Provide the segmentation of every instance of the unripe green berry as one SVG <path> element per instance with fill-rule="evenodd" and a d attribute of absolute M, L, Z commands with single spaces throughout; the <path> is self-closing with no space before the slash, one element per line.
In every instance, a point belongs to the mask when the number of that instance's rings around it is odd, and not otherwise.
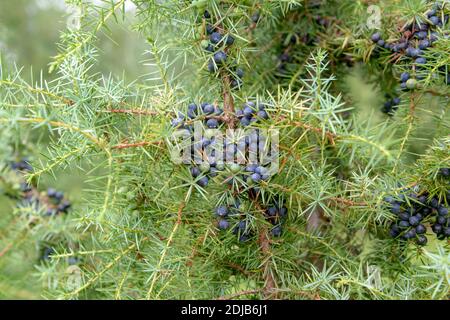
<path fill-rule="evenodd" d="M 406 85 L 408 89 L 415 89 L 417 85 L 417 81 L 414 79 L 409 79 L 408 81 L 407 79 Z"/>
<path fill-rule="evenodd" d="M 201 46 L 204 48 L 208 47 L 209 43 L 209 41 L 207 40 L 202 40 L 201 42 Z"/>
<path fill-rule="evenodd" d="M 202 172 L 206 172 L 210 170 L 210 164 L 207 162 L 203 162 L 199 167 Z"/>
<path fill-rule="evenodd" d="M 234 173 L 238 173 L 241 169 L 240 165 L 235 163 L 231 163 L 233 164 L 229 164 L 229 166 L 228 166 L 230 170 Z"/>

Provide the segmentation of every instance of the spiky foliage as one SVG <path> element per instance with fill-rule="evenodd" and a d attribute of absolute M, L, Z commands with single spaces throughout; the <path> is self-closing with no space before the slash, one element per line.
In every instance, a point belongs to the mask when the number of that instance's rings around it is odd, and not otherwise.
<path fill-rule="evenodd" d="M 448 24 L 443 25 L 438 42 L 427 54 L 433 57 L 424 68 L 430 74 L 417 90 L 401 93 L 402 102 L 393 116 L 382 115 L 371 97 L 361 96 L 355 84 L 388 93 L 396 91 L 396 76 L 411 63 L 406 60 L 396 60 L 386 51 L 375 53 L 367 26 L 366 1 L 166 1 L 134 0 L 138 22 L 133 27 L 145 37 L 148 48 L 142 77 L 132 83 L 93 72 L 97 57 L 96 39 L 99 32 L 108 32 L 108 25 L 125 19 L 124 0 L 108 0 L 99 5 L 73 0 L 83 11 L 82 30 L 64 32 L 51 68 L 59 76 L 49 84 L 44 80 L 25 82 L 19 70 L 2 65 L 0 84 L 2 136 L 9 137 L 0 143 L 6 154 L 14 153 L 14 137 L 47 131 L 51 141 L 41 160 L 33 162 L 35 170 L 27 175 L 30 182 L 55 174 L 56 170 L 76 168 L 85 176 L 84 198 L 76 203 L 73 221 L 78 225 L 71 233 L 79 247 L 53 254 L 51 264 L 40 265 L 38 271 L 46 286 L 44 296 L 52 298 L 179 299 L 244 298 L 318 299 L 448 299 L 450 267 L 448 241 L 433 240 L 425 247 L 389 237 L 387 229 L 394 217 L 382 200 L 387 195 L 399 196 L 407 188 L 435 196 L 448 206 L 448 180 L 438 177 L 439 169 L 450 166 L 448 86 L 432 73 L 449 62 Z M 223 106 L 226 115 L 249 99 L 264 102 L 272 117 L 260 127 L 280 130 L 280 170 L 270 181 L 261 183 L 259 198 L 250 197 L 243 189 L 225 187 L 220 177 L 211 180 L 207 188 L 200 187 L 185 166 L 172 163 L 167 145 L 173 131 L 169 121 L 177 111 L 185 111 L 189 102 L 211 101 Z M 381 1 L 383 31 L 394 39 L 404 24 L 421 19 L 432 2 L 406 0 L 402 1 Z M 253 232 L 250 241 L 240 243 L 232 232 L 218 232 L 213 215 L 215 206 L 239 198 Z M 235 38 L 235 43 L 227 49 L 227 63 L 215 74 L 206 69 L 213 53 L 204 50 L 208 24 Z M 281 238 L 273 238 L 262 208 L 281 197 L 289 212 Z M 62 266 L 66 256 L 83 256 L 75 277 Z M 230 87 L 230 79 L 234 77 L 236 64 L 246 71 L 239 91 Z M 210 18 L 204 18 L 204 10 L 208 10 Z"/>

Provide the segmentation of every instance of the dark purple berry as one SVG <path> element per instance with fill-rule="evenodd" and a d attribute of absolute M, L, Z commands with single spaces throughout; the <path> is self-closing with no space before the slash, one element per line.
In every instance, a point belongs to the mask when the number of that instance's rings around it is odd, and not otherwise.
<path fill-rule="evenodd" d="M 233 44 L 235 40 L 234 37 L 233 37 L 230 35 L 228 35 L 226 39 L 226 43 L 227 45 L 231 45 Z"/>
<path fill-rule="evenodd" d="M 416 241 L 417 244 L 423 246 L 427 244 L 427 240 L 426 236 L 422 235 L 418 235 Z"/>
<path fill-rule="evenodd" d="M 403 72 L 400 77 L 401 82 L 405 82 L 410 79 L 410 74 L 407 72 Z"/>
<path fill-rule="evenodd" d="M 416 233 L 418 234 L 422 234 L 426 233 L 426 227 L 424 225 L 420 224 L 416 226 Z"/>
<path fill-rule="evenodd" d="M 441 233 L 443 230 L 443 229 L 442 225 L 438 224 L 434 224 L 432 227 L 433 232 L 437 234 Z"/>
<path fill-rule="evenodd" d="M 206 25 L 206 30 L 207 34 L 211 35 L 213 33 L 215 29 L 215 27 L 213 25 L 209 24 Z"/>
<path fill-rule="evenodd" d="M 210 35 L 210 39 L 211 43 L 216 44 L 218 44 L 222 39 L 222 35 L 218 32 L 214 32 Z"/>
<path fill-rule="evenodd" d="M 432 200 L 431 198 L 430 205 L 432 207 L 438 209 L 439 207 L 439 203 L 438 199 L 434 198 Z"/>
<path fill-rule="evenodd" d="M 254 182 L 258 182 L 261 181 L 261 175 L 257 173 L 253 173 L 251 176 L 251 178 Z"/>
<path fill-rule="evenodd" d="M 421 204 L 425 204 L 427 201 L 427 199 L 425 195 L 423 195 L 419 197 L 418 200 Z"/>
<path fill-rule="evenodd" d="M 228 215 L 228 208 L 224 206 L 220 206 L 216 208 L 216 214 L 221 217 L 224 217 Z"/>
<path fill-rule="evenodd" d="M 405 52 L 407 56 L 415 58 L 416 57 L 419 55 L 419 50 L 415 48 L 411 47 L 408 47 Z"/>
<path fill-rule="evenodd" d="M 187 113 L 188 118 L 191 119 L 195 119 L 197 116 L 195 112 L 196 111 L 190 110 L 188 110 Z"/>
<path fill-rule="evenodd" d="M 243 110 L 243 112 L 244 116 L 245 116 L 249 117 L 253 115 L 254 111 L 250 106 L 245 106 Z"/>
<path fill-rule="evenodd" d="M 408 214 L 409 213 L 403 212 L 398 215 L 400 220 L 409 221 L 410 215 Z"/>
<path fill-rule="evenodd" d="M 272 217 L 277 215 L 278 211 L 276 207 L 269 207 L 267 210 L 267 214 Z"/>
<path fill-rule="evenodd" d="M 411 229 L 407 231 L 404 236 L 405 236 L 406 239 L 411 239 L 415 237 L 416 235 L 416 231 L 415 229 Z"/>
<path fill-rule="evenodd" d="M 41 258 L 41 259 L 45 261 L 49 261 L 51 257 L 55 252 L 56 251 L 52 248 L 46 247 L 44 250 L 43 254 Z"/>
<path fill-rule="evenodd" d="M 251 18 L 252 22 L 257 23 L 259 21 L 260 17 L 260 14 L 257 10 L 256 12 L 252 14 Z"/>
<path fill-rule="evenodd" d="M 208 103 L 202 106 L 203 113 L 204 112 L 206 114 L 212 114 L 215 110 L 215 109 L 214 105 Z"/>
<path fill-rule="evenodd" d="M 447 222 L 447 218 L 443 216 L 437 216 L 436 219 L 436 223 L 439 224 L 443 225 Z"/>
<path fill-rule="evenodd" d="M 56 192 L 54 196 L 55 199 L 59 201 L 61 201 L 64 197 L 64 193 L 62 192 Z"/>
<path fill-rule="evenodd" d="M 275 237 L 280 237 L 282 232 L 282 230 L 281 225 L 278 225 L 274 227 L 271 231 L 272 235 Z"/>
<path fill-rule="evenodd" d="M 219 125 L 218 120 L 214 119 L 208 119 L 206 123 L 206 126 L 211 129 L 214 128 L 218 128 Z"/>
<path fill-rule="evenodd" d="M 440 206 L 438 209 L 438 214 L 441 216 L 447 216 L 449 211 L 447 210 L 449 209 L 443 206 Z"/>
<path fill-rule="evenodd" d="M 422 50 L 426 50 L 429 46 L 430 48 L 430 44 L 429 40 L 423 40 L 419 42 L 419 48 Z"/>
<path fill-rule="evenodd" d="M 222 64 L 226 61 L 227 57 L 226 53 L 222 51 L 220 51 L 214 54 L 214 60 L 218 65 Z"/>
<path fill-rule="evenodd" d="M 376 43 L 380 40 L 381 40 L 381 34 L 377 32 L 378 33 L 374 33 L 371 37 L 371 40 Z"/>
<path fill-rule="evenodd" d="M 224 230 L 228 229 L 230 224 L 229 223 L 228 221 L 224 219 L 220 219 L 218 222 L 218 227 L 220 230 Z"/>
<path fill-rule="evenodd" d="M 202 187 L 206 187 L 208 185 L 209 179 L 206 177 L 201 177 L 197 182 L 198 185 Z"/>
<path fill-rule="evenodd" d="M 211 59 L 210 61 L 209 59 L 208 66 L 208 71 L 211 73 L 213 73 L 217 71 L 218 69 L 217 65 L 213 62 L 215 61 Z"/>
<path fill-rule="evenodd" d="M 47 191 L 48 198 L 49 197 L 51 197 L 52 198 L 56 196 L 57 191 L 55 189 L 51 188 L 50 187 Z"/>
<path fill-rule="evenodd" d="M 409 221 L 410 225 L 415 226 L 419 225 L 420 221 L 420 219 L 416 216 L 411 216 L 409 219 Z"/>
<path fill-rule="evenodd" d="M 194 178 L 198 177 L 201 173 L 200 169 L 197 167 L 192 167 L 190 170 L 191 174 Z"/>
<path fill-rule="evenodd" d="M 441 22 L 439 17 L 435 16 L 431 16 L 430 18 L 429 16 L 429 19 L 432 25 L 436 26 L 440 24 L 440 22 Z"/>
<path fill-rule="evenodd" d="M 421 31 L 417 33 L 416 34 L 417 38 L 420 40 L 425 40 L 423 39 L 427 38 L 428 35 L 426 31 Z"/>
<path fill-rule="evenodd" d="M 444 236 L 449 237 L 450 237 L 450 228 L 448 227 L 444 229 L 443 232 Z"/>
<path fill-rule="evenodd" d="M 410 225 L 408 221 L 403 220 L 399 222 L 398 225 L 401 229 L 404 229 L 409 227 Z"/>
<path fill-rule="evenodd" d="M 71 203 L 69 201 L 65 201 L 59 205 L 58 206 L 58 211 L 61 212 L 67 213 L 68 211 L 71 207 Z"/>
<path fill-rule="evenodd" d="M 415 62 L 417 64 L 422 64 L 420 65 L 426 64 L 427 60 L 425 58 L 421 57 L 420 57 L 416 59 Z"/>
<path fill-rule="evenodd" d="M 401 209 L 400 206 L 400 204 L 396 203 L 394 203 L 391 207 L 390 211 L 395 214 L 399 214 Z"/>
<path fill-rule="evenodd" d="M 399 97 L 397 97 L 392 100 L 393 105 L 397 106 L 398 105 L 400 104 L 401 100 Z"/>
<path fill-rule="evenodd" d="M 261 110 L 257 112 L 257 116 L 260 118 L 267 120 L 269 117 L 266 111 L 262 110 Z"/>
<path fill-rule="evenodd" d="M 392 238 L 395 238 L 399 236 L 401 232 L 398 226 L 394 224 L 393 224 L 390 229 L 389 233 Z"/>
<path fill-rule="evenodd" d="M 437 10 L 433 8 L 432 10 L 431 8 L 431 10 L 427 12 L 427 17 L 430 18 L 432 16 L 436 15 L 437 11 Z"/>
<path fill-rule="evenodd" d="M 241 125 L 246 126 L 248 126 L 250 123 L 250 119 L 247 117 L 242 117 L 240 120 Z"/>

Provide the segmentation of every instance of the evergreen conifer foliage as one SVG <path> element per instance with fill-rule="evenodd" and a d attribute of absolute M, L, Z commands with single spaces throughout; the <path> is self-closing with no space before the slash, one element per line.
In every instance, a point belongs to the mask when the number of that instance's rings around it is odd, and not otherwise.
<path fill-rule="evenodd" d="M 5 139 L 0 142 L 1 160 L 6 164 L 17 150 L 14 137 L 46 131 L 51 140 L 46 150 L 32 150 L 38 159 L 26 174 L 27 182 L 40 188 L 41 179 L 54 175 L 55 169 L 79 168 L 86 178 L 84 198 L 76 200 L 67 218 L 70 227 L 64 228 L 65 244 L 48 262 L 37 267 L 45 284 L 45 297 L 69 299 L 230 299 L 234 298 L 291 299 L 446 299 L 450 288 L 449 217 L 450 123 L 447 80 L 450 50 L 448 20 L 450 8 L 448 1 L 379 1 L 383 13 L 381 31 L 367 30 L 366 1 L 170 1 L 132 0 L 136 7 L 134 29 L 142 34 L 148 43 L 142 78 L 131 81 L 96 73 L 96 35 L 107 31 L 109 23 L 121 23 L 125 17 L 124 0 L 114 0 L 95 5 L 81 0 L 82 29 L 65 31 L 50 69 L 59 76 L 50 83 L 40 79 L 26 83 L 19 69 L 2 62 L 0 78 L 0 130 Z M 278 132 L 278 171 L 269 176 L 265 167 L 251 164 L 185 164 L 172 162 L 173 134 L 182 129 L 189 131 L 196 120 L 205 131 L 242 128 Z M 344 81 L 350 75 L 387 94 L 388 104 L 369 111 Z M 77 264 L 76 281 L 67 281 L 66 264 Z M 408 28 L 411 35 L 405 42 L 395 40 Z M 212 135 L 200 141 L 204 149 L 213 142 Z M 397 48 L 403 43 L 425 47 L 420 49 Z M 414 29 L 425 20 L 431 29 Z M 54 190 L 47 190 L 46 198 L 56 198 Z M 398 47 L 385 47 L 382 40 Z"/>

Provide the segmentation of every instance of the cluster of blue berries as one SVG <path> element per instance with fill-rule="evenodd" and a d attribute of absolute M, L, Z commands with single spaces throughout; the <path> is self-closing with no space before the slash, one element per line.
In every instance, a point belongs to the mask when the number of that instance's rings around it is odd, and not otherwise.
<path fill-rule="evenodd" d="M 396 219 L 392 224 L 389 232 L 391 237 L 400 239 L 405 241 L 410 240 L 414 240 L 419 245 L 426 245 L 428 240 L 425 235 L 427 231 L 426 225 L 430 224 L 433 231 L 439 240 L 450 238 L 450 220 L 449 211 L 443 200 L 441 201 L 436 197 L 430 197 L 426 192 L 421 194 L 412 192 L 407 195 L 402 194 L 397 198 L 389 196 L 383 200 L 387 203 L 390 211 L 396 215 Z M 448 192 L 446 197 L 447 203 L 450 203 L 450 192 Z"/>
<path fill-rule="evenodd" d="M 269 116 L 266 110 L 265 104 L 261 103 L 256 107 L 256 104 L 253 102 L 246 102 L 243 106 L 243 108 L 237 108 L 235 111 L 235 115 L 239 120 L 241 125 L 245 127 L 250 125 L 252 123 L 257 122 L 260 120 L 268 120 Z"/>
<path fill-rule="evenodd" d="M 194 103 L 189 104 L 188 106 L 186 115 L 180 112 L 175 119 L 171 121 L 172 126 L 178 129 L 186 129 L 193 133 L 193 125 L 186 123 L 187 120 L 192 122 L 196 120 L 203 121 L 206 128 L 212 129 L 216 129 L 220 127 L 222 123 L 221 119 L 223 113 L 223 109 L 211 103 L 205 102 L 199 106 Z M 196 179 L 197 184 L 202 187 L 206 187 L 208 184 L 211 177 L 217 176 L 218 172 L 224 170 L 225 166 L 222 164 L 218 164 L 213 161 L 212 163 L 204 162 L 198 166 L 192 166 L 190 170 L 192 177 Z M 209 138 L 203 136 L 200 142 L 201 146 L 196 150 L 203 153 L 207 147 L 215 144 L 215 137 L 213 136 Z M 195 155 L 195 149 L 191 147 L 191 158 L 193 159 Z M 215 151 L 214 148 L 211 152 L 211 157 L 215 158 Z M 193 135 L 192 138 L 193 143 L 195 143 Z"/>
<path fill-rule="evenodd" d="M 439 38 L 439 34 L 436 30 L 444 25 L 448 23 L 449 15 L 444 13 L 444 5 L 440 3 L 436 3 L 431 10 L 426 13 L 426 21 L 419 23 L 414 23 L 407 26 L 403 32 L 403 36 L 400 40 L 392 42 L 388 42 L 384 40 L 379 32 L 374 33 L 371 37 L 372 41 L 377 44 L 378 48 L 383 48 L 397 54 L 400 54 L 413 60 L 414 64 L 415 75 L 413 76 L 408 72 L 402 73 L 400 77 L 401 87 L 402 90 L 414 90 L 417 86 L 417 80 L 421 80 L 423 76 L 419 71 L 428 63 L 424 55 L 424 51 L 431 47 Z M 446 75 L 448 80 L 449 74 Z"/>
<path fill-rule="evenodd" d="M 67 200 L 65 200 L 64 193 L 60 191 L 58 191 L 52 188 L 49 188 L 46 193 L 47 198 L 48 198 L 46 215 L 51 216 L 57 215 L 63 213 L 68 213 L 68 211 L 71 207 L 71 203 Z"/>
<path fill-rule="evenodd" d="M 219 71 L 219 69 L 227 64 L 228 57 L 227 52 L 228 47 L 234 44 L 235 39 L 232 35 L 223 33 L 220 29 L 209 23 L 206 23 L 206 33 L 210 40 L 203 40 L 201 44 L 204 49 L 212 54 L 212 56 L 208 62 L 208 71 L 212 73 Z M 240 89 L 242 85 L 242 79 L 244 75 L 244 70 L 231 63 L 229 66 L 230 74 L 230 87 L 233 89 Z M 205 11 L 203 17 L 208 21 L 211 17 L 210 12 Z"/>
<path fill-rule="evenodd" d="M 388 98 L 388 99 L 384 104 L 382 109 L 380 110 L 384 113 L 391 115 L 397 110 L 401 100 L 399 97 L 394 97 L 396 98 Z"/>
<path fill-rule="evenodd" d="M 283 205 L 279 203 L 278 204 L 278 201 L 273 204 L 273 205 L 268 207 L 265 211 L 265 216 L 268 221 L 274 226 L 271 230 L 271 232 L 272 236 L 276 237 L 280 237 L 282 233 L 282 224 L 285 219 L 287 216 L 287 208 Z"/>
<path fill-rule="evenodd" d="M 68 213 L 71 207 L 71 203 L 66 199 L 63 192 L 50 188 L 45 192 L 41 193 L 33 186 L 24 181 L 21 181 L 19 192 L 7 193 L 6 195 L 17 202 L 17 208 L 30 208 L 35 212 L 42 212 L 45 217 L 58 215 L 64 213 Z M 8 164 L 10 168 L 17 173 L 19 180 L 22 180 L 22 175 L 26 172 L 34 171 L 27 158 L 22 159 L 17 161 L 13 161 Z M 50 260 L 50 256 L 56 252 L 50 243 L 38 244 L 39 250 L 39 261 L 44 262 Z M 79 263 L 80 259 L 76 257 L 69 257 L 66 262 L 70 265 L 74 265 Z"/>
<path fill-rule="evenodd" d="M 214 161 L 218 155 L 214 147 L 217 142 L 214 136 L 209 136 L 203 135 L 200 141 L 195 141 L 193 134 L 191 138 L 192 144 L 190 157 L 194 160 L 196 155 L 203 159 L 208 148 L 209 161 L 205 161 L 199 165 L 191 166 L 190 170 L 192 177 L 196 179 L 196 183 L 202 187 L 206 187 L 212 177 L 216 176 L 227 168 L 234 174 L 230 177 L 226 177 L 225 182 L 232 185 L 236 178 L 240 178 L 245 182 L 250 181 L 257 183 L 270 179 L 269 171 L 265 166 L 250 163 L 246 157 L 251 151 L 257 155 L 267 148 L 266 143 L 266 138 L 257 128 L 254 131 L 249 134 L 234 139 L 226 137 L 223 141 L 223 159 L 230 159 L 234 160 L 239 155 L 247 161 L 237 163 L 228 161 L 227 165 Z M 186 114 L 179 112 L 176 118 L 172 119 L 171 125 L 177 129 L 186 129 L 193 133 L 193 121 L 197 120 L 202 121 L 206 129 L 219 129 L 224 122 L 223 109 L 210 103 L 202 103 L 199 107 L 195 102 L 188 105 Z M 241 108 L 236 109 L 232 121 L 239 122 L 241 126 L 246 127 L 259 121 L 270 119 L 265 105 L 261 103 L 257 106 L 254 102 L 245 102 Z"/>
<path fill-rule="evenodd" d="M 218 218 L 217 225 L 218 229 L 223 231 L 229 229 L 231 225 L 229 220 L 236 216 L 239 220 L 233 229 L 233 234 L 237 235 L 240 242 L 245 242 L 251 237 L 252 231 L 249 223 L 247 219 L 242 219 L 243 214 L 239 211 L 240 205 L 240 201 L 237 199 L 233 205 L 229 206 L 220 206 L 215 209 L 215 214 Z M 275 203 L 267 208 L 264 213 L 266 220 L 270 222 L 273 226 L 270 231 L 273 237 L 280 237 L 282 233 L 282 223 L 287 215 L 287 209 L 286 207 L 275 202 Z"/>
<path fill-rule="evenodd" d="M 222 205 L 217 207 L 214 212 L 218 218 L 217 225 L 218 229 L 224 231 L 229 229 L 231 225 L 230 220 L 234 217 L 238 218 L 239 220 L 233 229 L 233 233 L 238 236 L 238 240 L 241 242 L 247 241 L 251 236 L 251 231 L 249 223 L 246 219 L 240 219 L 243 215 L 239 210 L 241 205 L 240 200 L 236 199 L 233 205 L 229 206 Z"/>
<path fill-rule="evenodd" d="M 63 193 L 54 189 L 50 188 L 46 192 L 42 193 L 37 192 L 34 188 L 30 187 L 28 191 L 23 193 L 21 201 L 17 204 L 19 208 L 33 208 L 37 213 L 42 211 L 45 216 L 56 216 L 64 213 L 68 213 L 71 207 L 71 203 L 65 198 Z"/>
<path fill-rule="evenodd" d="M 244 165 L 237 163 L 218 163 L 213 161 L 209 163 L 205 161 L 199 165 L 191 166 L 190 171 L 192 177 L 196 179 L 196 183 L 202 187 L 206 187 L 208 185 L 210 178 L 220 175 L 224 178 L 223 182 L 231 185 L 238 179 L 249 184 L 257 184 L 262 181 L 266 181 L 270 179 L 269 169 L 262 165 L 256 164 L 251 164 Z M 225 138 L 223 149 L 226 157 L 234 157 L 241 149 L 237 148 L 239 143 L 231 142 L 227 142 Z M 242 141 L 245 146 L 246 150 L 253 148 L 258 148 L 257 143 L 250 137 L 248 141 Z M 203 138 L 202 141 L 202 148 L 206 148 L 207 146 L 216 144 L 214 137 L 209 139 Z M 211 149 L 211 156 L 214 160 L 215 154 L 215 150 Z M 204 149 L 203 149 L 199 152 L 204 152 Z"/>
<path fill-rule="evenodd" d="M 55 216 L 62 213 L 68 213 L 68 212 L 72 204 L 64 197 L 64 193 L 51 188 L 48 189 L 46 193 L 41 194 L 31 185 L 23 181 L 20 184 L 20 196 L 12 195 L 7 195 L 12 198 L 20 200 L 17 205 L 19 208 L 26 207 L 31 207 L 37 212 L 44 210 L 44 214 L 47 216 Z M 20 173 L 33 170 L 27 159 L 23 159 L 16 162 L 11 162 L 10 165 L 11 169 Z"/>
<path fill-rule="evenodd" d="M 33 169 L 29 162 L 27 158 L 23 158 L 23 159 L 16 161 L 12 161 L 8 164 L 11 169 L 19 174 L 32 171 Z M 22 194 L 25 194 L 33 190 L 32 189 L 32 188 L 27 182 L 21 181 L 19 185 L 19 189 Z M 6 193 L 6 197 L 7 196 L 13 199 L 17 199 L 17 195 L 14 193 Z"/>
<path fill-rule="evenodd" d="M 33 169 L 29 162 L 27 158 L 24 158 L 18 161 L 14 161 L 10 162 L 10 165 L 11 169 L 19 172 L 23 172 L 32 171 Z"/>
<path fill-rule="evenodd" d="M 208 102 L 200 104 L 200 107 L 194 103 L 189 104 L 188 106 L 186 115 L 180 112 L 178 113 L 177 118 L 173 119 L 171 123 L 173 127 L 192 130 L 192 125 L 186 124 L 186 121 L 203 120 L 206 127 L 212 129 L 216 129 L 222 124 L 221 117 L 223 113 L 223 109 L 218 106 Z"/>

